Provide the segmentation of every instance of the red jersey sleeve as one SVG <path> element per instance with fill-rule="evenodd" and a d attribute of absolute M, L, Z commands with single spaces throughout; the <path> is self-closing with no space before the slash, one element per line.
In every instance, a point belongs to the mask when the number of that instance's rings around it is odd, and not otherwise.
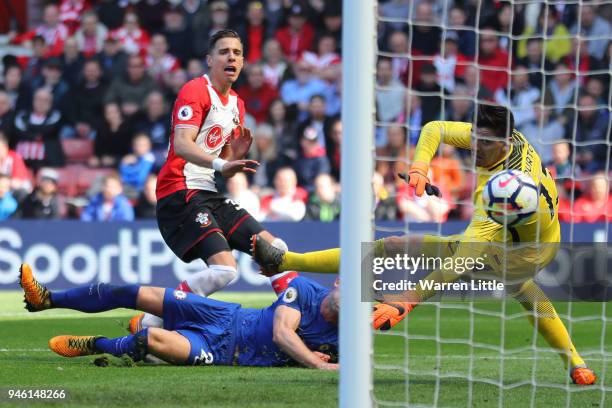
<path fill-rule="evenodd" d="M 11 176 L 13 179 L 26 180 L 31 180 L 30 174 L 21 156 L 15 152 L 10 151 L 8 155 L 11 155 L 13 159 L 13 167 Z"/>
<path fill-rule="evenodd" d="M 206 82 L 201 78 L 197 78 L 185 84 L 181 89 L 178 95 L 174 106 L 172 119 L 173 123 L 173 128 L 200 128 L 211 105 L 210 98 L 206 88 Z"/>

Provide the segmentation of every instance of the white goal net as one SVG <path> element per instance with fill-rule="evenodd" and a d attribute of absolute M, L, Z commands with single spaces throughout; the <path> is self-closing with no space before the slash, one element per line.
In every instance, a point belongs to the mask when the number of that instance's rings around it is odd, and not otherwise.
<path fill-rule="evenodd" d="M 409 236 L 426 233 L 442 236 L 462 233 L 473 215 L 473 195 L 479 175 L 471 152 L 442 144 L 431 163 L 429 177 L 442 190 L 442 198 L 427 196 L 417 197 L 396 174 L 409 171 L 421 129 L 428 122 L 436 120 L 474 122 L 478 103 L 498 104 L 512 109 L 516 128 L 529 141 L 556 182 L 562 243 L 610 242 L 610 205 L 611 110 L 612 92 L 610 85 L 612 44 L 612 1 L 578 1 L 378 0 L 377 8 L 376 102 L 374 177 L 376 236 Z M 612 310 L 606 301 L 552 300 L 580 356 L 598 377 L 594 386 L 575 386 L 558 353 L 526 318 L 530 313 L 505 293 L 490 293 L 487 300 L 473 295 L 420 304 L 398 325 L 389 331 L 373 331 L 373 406 L 541 407 L 560 406 L 612 406 Z M 607 288 L 608 276 L 604 276 L 601 283 Z"/>

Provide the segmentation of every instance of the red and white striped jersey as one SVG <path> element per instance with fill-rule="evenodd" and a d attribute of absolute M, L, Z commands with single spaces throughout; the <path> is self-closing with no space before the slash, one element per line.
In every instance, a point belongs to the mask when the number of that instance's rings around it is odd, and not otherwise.
<path fill-rule="evenodd" d="M 176 58 L 170 54 L 166 54 L 158 59 L 154 59 L 150 54 L 145 57 L 145 66 L 147 67 L 149 75 L 155 79 L 155 80 L 160 82 L 164 79 L 164 75 L 175 71 L 180 68 L 180 64 L 177 58 Z"/>
<path fill-rule="evenodd" d="M 158 200 L 177 191 L 188 189 L 194 189 L 212 191 L 217 192 L 214 180 L 214 170 L 190 163 L 175 154 L 173 144 L 175 130 L 181 128 L 193 128 L 199 130 L 195 143 L 206 153 L 218 157 L 223 147 L 230 141 L 230 137 L 239 125 L 243 124 L 244 116 L 244 103 L 232 89 L 228 97 L 221 96 L 210 82 L 206 75 L 187 82 L 180 91 L 175 102 L 172 114 L 172 126 L 169 145 L 168 157 L 158 176 L 156 195 Z"/>
<path fill-rule="evenodd" d="M 137 29 L 133 31 L 128 31 L 125 27 L 120 27 L 110 32 L 110 37 L 118 41 L 126 53 L 133 55 L 137 54 L 142 55 L 146 55 L 146 53 L 150 40 L 148 33 L 143 29 Z"/>

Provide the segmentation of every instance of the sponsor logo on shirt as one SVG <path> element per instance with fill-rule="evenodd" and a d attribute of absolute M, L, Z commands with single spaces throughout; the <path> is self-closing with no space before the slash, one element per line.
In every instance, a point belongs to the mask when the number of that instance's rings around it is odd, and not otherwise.
<path fill-rule="evenodd" d="M 216 125 L 210 129 L 206 135 L 205 139 L 206 147 L 211 150 L 215 150 L 217 148 L 222 144 L 224 140 L 222 126 Z"/>

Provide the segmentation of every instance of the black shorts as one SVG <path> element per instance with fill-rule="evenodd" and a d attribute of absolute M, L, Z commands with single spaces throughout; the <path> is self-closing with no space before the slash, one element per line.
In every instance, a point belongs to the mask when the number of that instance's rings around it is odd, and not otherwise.
<path fill-rule="evenodd" d="M 163 239 L 173 252 L 184 262 L 189 262 L 200 257 L 205 260 L 216 253 L 236 249 L 245 253 L 249 253 L 251 236 L 265 230 L 259 222 L 237 204 L 218 193 L 204 190 L 181 190 L 159 200 L 157 204 L 157 221 Z"/>

